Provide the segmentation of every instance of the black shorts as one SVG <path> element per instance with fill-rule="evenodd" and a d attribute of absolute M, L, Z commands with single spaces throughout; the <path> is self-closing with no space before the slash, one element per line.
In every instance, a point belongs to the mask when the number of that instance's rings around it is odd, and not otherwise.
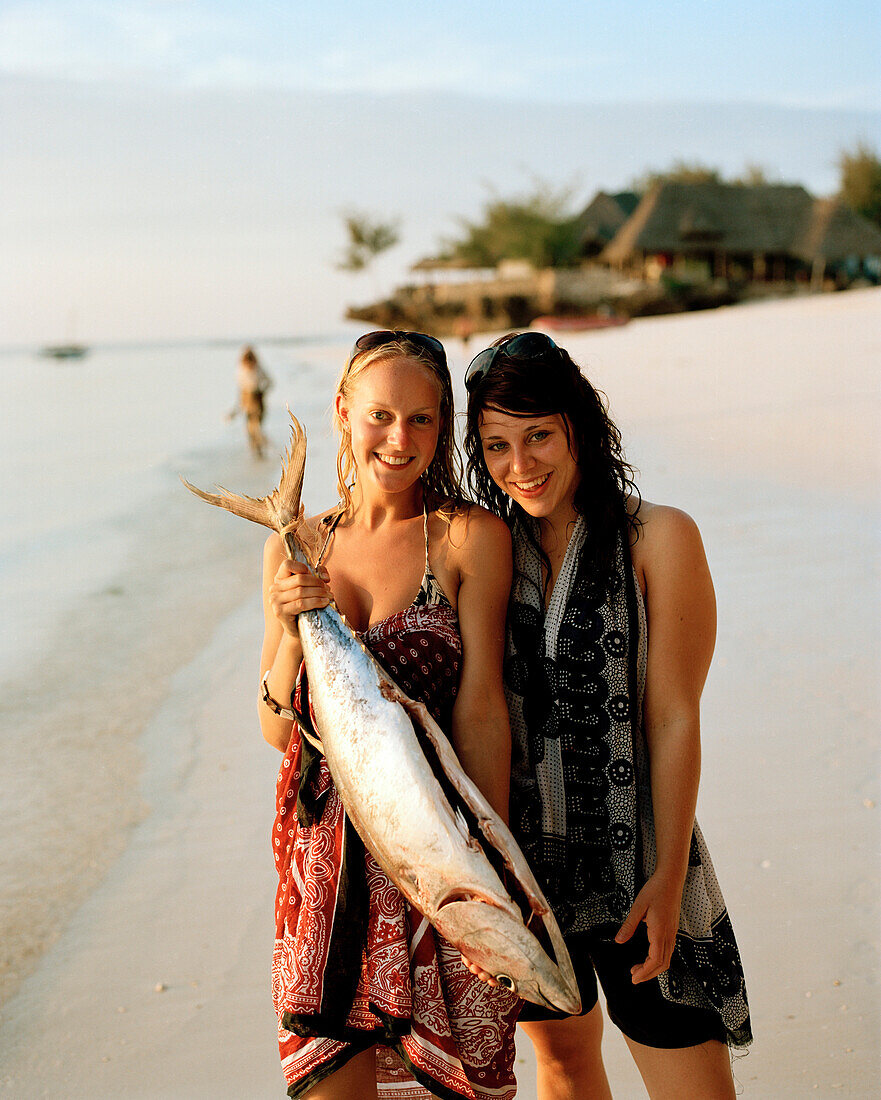
<path fill-rule="evenodd" d="M 727 1041 L 727 1032 L 719 1016 L 714 1011 L 669 1001 L 662 995 L 657 978 L 634 985 L 631 976 L 631 967 L 644 961 L 649 950 L 645 926 L 641 924 L 631 940 L 623 944 L 602 940 L 590 933 L 579 933 L 566 938 L 582 999 L 582 1016 L 590 1011 L 598 1001 L 597 977 L 602 986 L 610 1020 L 630 1039 L 645 1046 L 668 1049 L 691 1047 L 710 1040 Z M 558 1015 L 526 1002 L 519 1018 L 523 1022 L 558 1019 Z"/>

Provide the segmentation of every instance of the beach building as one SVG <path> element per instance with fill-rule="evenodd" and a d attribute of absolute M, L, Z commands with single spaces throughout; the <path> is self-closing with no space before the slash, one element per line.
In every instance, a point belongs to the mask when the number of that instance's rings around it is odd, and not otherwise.
<path fill-rule="evenodd" d="M 472 329 L 526 328 L 536 317 L 572 317 L 602 310 L 628 317 L 709 308 L 751 298 L 777 296 L 881 282 L 881 228 L 851 210 L 838 198 L 816 199 L 801 185 L 668 182 L 658 183 L 641 198 L 633 192 L 598 193 L 573 223 L 578 239 L 578 260 L 573 266 L 537 268 L 525 259 L 504 259 L 495 268 L 473 268 L 458 257 L 426 258 L 411 267 L 412 281 L 396 289 L 386 300 L 347 310 L 347 317 L 386 327 L 416 328 L 442 335 L 454 334 L 464 317 Z"/>
<path fill-rule="evenodd" d="M 599 255 L 599 260 L 622 272 L 654 284 L 664 276 L 678 276 L 690 283 L 720 278 L 740 284 L 809 283 L 816 289 L 823 287 L 828 277 L 837 285 L 846 285 L 860 277 L 877 279 L 881 253 L 881 229 L 844 205 L 839 198 L 817 199 L 800 185 L 763 184 L 751 186 L 717 183 L 662 182 L 649 191 Z"/>
<path fill-rule="evenodd" d="M 579 254 L 585 259 L 596 258 L 612 240 L 638 207 L 641 197 L 635 192 L 627 191 L 610 194 L 601 190 L 585 208 L 577 220 L 576 227 L 579 240 Z"/>
<path fill-rule="evenodd" d="M 571 268 L 536 268 L 526 260 L 505 260 L 494 268 L 470 269 L 451 267 L 448 261 L 421 261 L 414 273 L 418 276 L 413 282 L 397 288 L 388 299 L 367 306 L 349 308 L 347 318 L 371 322 L 383 327 L 417 329 L 443 335 L 455 334 L 459 318 L 467 318 L 474 328 L 524 328 L 539 315 L 562 312 L 569 313 L 593 309 L 599 303 L 637 288 L 640 284 L 607 267 L 597 264 Z"/>

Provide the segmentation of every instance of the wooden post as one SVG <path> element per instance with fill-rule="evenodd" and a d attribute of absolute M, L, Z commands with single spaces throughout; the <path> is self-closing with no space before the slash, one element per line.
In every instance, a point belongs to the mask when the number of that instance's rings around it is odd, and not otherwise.
<path fill-rule="evenodd" d="M 826 265 L 824 256 L 818 255 L 813 260 L 811 280 L 811 287 L 812 291 L 818 291 L 822 290 Z"/>

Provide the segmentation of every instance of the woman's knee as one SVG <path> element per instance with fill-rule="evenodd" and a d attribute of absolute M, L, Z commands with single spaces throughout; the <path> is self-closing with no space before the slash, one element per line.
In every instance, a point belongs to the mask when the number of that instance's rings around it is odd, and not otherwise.
<path fill-rule="evenodd" d="M 533 1044 L 537 1058 L 546 1063 L 552 1062 L 562 1065 L 573 1065 L 585 1062 L 593 1062 L 601 1058 L 601 1043 L 603 1031 L 603 1018 L 599 1004 L 583 1016 L 570 1018 L 563 1020 L 535 1022 L 521 1025 Z"/>

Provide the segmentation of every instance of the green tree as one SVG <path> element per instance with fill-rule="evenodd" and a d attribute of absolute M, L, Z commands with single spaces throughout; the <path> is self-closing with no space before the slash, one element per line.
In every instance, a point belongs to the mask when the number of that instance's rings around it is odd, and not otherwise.
<path fill-rule="evenodd" d="M 400 221 L 396 220 L 385 222 L 372 219 L 370 215 L 355 211 L 350 211 L 342 214 L 348 237 L 348 242 L 342 259 L 337 265 L 338 269 L 353 272 L 362 272 L 380 254 L 399 242 Z"/>
<path fill-rule="evenodd" d="M 840 175 L 840 197 L 851 208 L 876 224 L 881 225 L 881 161 L 875 151 L 867 143 L 859 142 L 853 151 L 842 151 L 839 157 L 838 164 Z"/>
<path fill-rule="evenodd" d="M 730 180 L 729 182 L 735 185 L 749 187 L 765 185 L 771 183 L 764 168 L 760 165 L 754 163 L 748 162 L 745 166 L 741 175 Z"/>
<path fill-rule="evenodd" d="M 644 194 L 659 183 L 670 182 L 695 183 L 722 183 L 723 181 L 719 170 L 696 162 L 688 162 L 678 158 L 668 169 L 660 171 L 653 170 L 645 172 L 631 182 L 630 189 L 639 194 Z"/>
<path fill-rule="evenodd" d="M 459 219 L 462 235 L 444 241 L 443 259 L 457 259 L 475 267 L 493 267 L 505 259 L 525 259 L 538 268 L 569 265 L 577 261 L 578 255 L 578 241 L 575 216 L 568 211 L 572 194 L 569 190 L 557 191 L 540 182 L 530 194 L 507 200 L 494 195 L 485 205 L 479 220 Z"/>

